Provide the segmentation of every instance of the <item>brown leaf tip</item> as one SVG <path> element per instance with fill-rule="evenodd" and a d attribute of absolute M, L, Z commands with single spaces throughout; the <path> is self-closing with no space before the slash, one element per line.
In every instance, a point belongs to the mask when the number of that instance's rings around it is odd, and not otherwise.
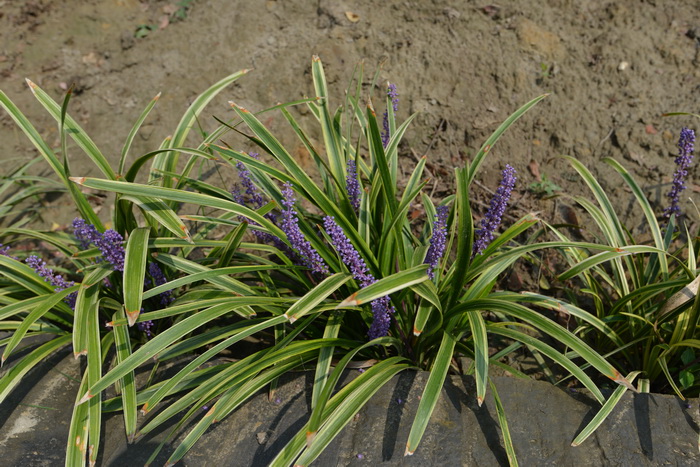
<path fill-rule="evenodd" d="M 70 180 L 77 184 L 82 185 L 85 183 L 86 179 L 86 177 L 69 177 Z"/>

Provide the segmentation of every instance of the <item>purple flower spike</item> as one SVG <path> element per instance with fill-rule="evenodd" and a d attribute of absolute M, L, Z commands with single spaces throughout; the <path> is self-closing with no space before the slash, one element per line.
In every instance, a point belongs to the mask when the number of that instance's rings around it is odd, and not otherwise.
<path fill-rule="evenodd" d="M 85 249 L 89 248 L 90 244 L 97 244 L 102 235 L 97 230 L 94 225 L 87 223 L 83 218 L 75 218 L 73 221 L 74 235 L 81 243 L 81 248 Z"/>
<path fill-rule="evenodd" d="M 391 321 L 391 316 L 395 310 L 388 296 L 384 296 L 371 302 L 371 304 L 373 315 L 373 321 L 368 332 L 368 336 L 370 340 L 388 335 L 388 333 Z"/>
<path fill-rule="evenodd" d="M 148 321 L 138 322 L 137 325 L 139 331 L 144 332 L 149 339 L 152 335 L 152 333 L 151 329 L 152 329 L 154 325 L 153 321 L 149 320 Z"/>
<path fill-rule="evenodd" d="M 25 263 L 34 269 L 44 280 L 53 286 L 55 291 L 59 292 L 76 284 L 72 281 L 66 281 L 62 275 L 53 273 L 55 272 L 46 266 L 46 262 L 35 255 L 30 255 L 25 259 Z M 75 302 L 77 298 L 77 292 L 73 292 L 67 296 L 64 300 L 71 308 L 75 308 Z"/>
<path fill-rule="evenodd" d="M 360 283 L 361 287 L 365 287 L 377 281 L 369 271 L 364 261 L 351 243 L 347 238 L 343 230 L 337 224 L 332 216 L 326 216 L 324 219 L 324 228 L 331 238 L 331 242 L 343 261 L 350 271 L 355 279 Z M 390 327 L 391 314 L 395 311 L 388 296 L 384 296 L 371 302 L 373 317 L 373 321 L 368 333 L 370 340 L 387 335 Z"/>
<path fill-rule="evenodd" d="M 4 256 L 11 257 L 8 253 L 8 252 L 10 248 L 9 246 L 4 246 L 3 248 L 3 244 L 0 243 L 0 255 Z"/>
<path fill-rule="evenodd" d="M 73 220 L 74 234 L 81 243 L 82 248 L 88 248 L 92 243 L 100 249 L 103 258 L 112 264 L 114 270 L 119 271 L 123 271 L 124 267 L 125 253 L 123 245 L 124 238 L 116 231 L 109 229 L 103 233 L 98 232 L 94 225 L 88 223 L 83 219 L 77 218 Z"/>
<path fill-rule="evenodd" d="M 490 203 L 490 207 L 485 216 L 481 221 L 481 228 L 477 229 L 475 233 L 476 239 L 473 246 L 473 256 L 481 253 L 490 243 L 494 237 L 494 233 L 499 227 L 516 181 L 515 170 L 513 167 L 507 164 L 505 169 L 502 172 L 502 181 Z"/>
<path fill-rule="evenodd" d="M 387 89 L 387 95 L 391 100 L 394 113 L 398 112 L 398 102 L 399 102 L 397 89 L 395 84 L 390 83 Z M 390 130 L 388 118 L 388 110 L 385 110 L 384 116 L 383 123 L 384 130 L 382 134 L 382 139 L 383 145 L 386 149 L 390 139 Z"/>
<path fill-rule="evenodd" d="M 357 174 L 356 168 L 356 164 L 354 160 L 350 159 L 347 163 L 346 190 L 351 204 L 356 213 L 359 212 L 360 202 L 360 189 Z"/>
<path fill-rule="evenodd" d="M 115 271 L 124 271 L 125 251 L 123 245 L 124 238 L 117 232 L 111 229 L 108 229 L 95 244 L 100 250 L 104 259 L 111 263 Z"/>
<path fill-rule="evenodd" d="M 238 162 L 236 166 L 238 170 L 238 174 L 242 185 L 245 189 L 245 197 L 247 198 L 248 202 L 254 209 L 258 209 L 265 204 L 264 200 L 257 187 L 252 180 L 250 171 L 245 166 L 242 162 Z M 251 157 L 257 158 L 257 153 L 250 153 Z M 240 204 L 245 204 L 237 201 Z"/>
<path fill-rule="evenodd" d="M 315 272 L 325 276 L 329 274 L 328 268 L 324 261 L 304 236 L 298 225 L 298 214 L 294 206 L 296 201 L 291 183 L 286 182 L 282 191 L 283 198 L 282 203 L 283 208 L 281 228 L 285 233 L 292 247 L 300 257 L 303 265 Z"/>
<path fill-rule="evenodd" d="M 156 287 L 165 284 L 167 281 L 162 271 L 159 266 L 155 263 L 149 261 L 148 268 L 149 274 L 151 275 L 152 281 L 152 287 Z M 172 295 L 172 290 L 168 290 L 159 294 L 161 304 L 165 306 L 169 305 L 174 299 Z"/>
<path fill-rule="evenodd" d="M 331 238 L 332 243 L 334 247 L 339 254 L 343 262 L 348 268 L 355 279 L 359 282 L 361 287 L 365 287 L 377 281 L 370 272 L 365 263 L 346 236 L 343 230 L 337 224 L 332 216 L 326 216 L 324 219 L 324 228 Z"/>
<path fill-rule="evenodd" d="M 677 217 L 681 215 L 681 211 L 679 205 L 680 195 L 686 188 L 685 183 L 685 179 L 688 174 L 688 169 L 692 163 L 695 138 L 695 131 L 684 127 L 681 131 L 678 144 L 679 150 L 679 155 L 675 158 L 676 169 L 674 173 L 673 184 L 668 196 L 671 200 L 670 206 L 665 209 L 664 216 L 669 219 L 674 213 Z"/>
<path fill-rule="evenodd" d="M 430 245 L 424 263 L 430 265 L 427 273 L 432 281 L 435 277 L 434 271 L 437 267 L 439 261 L 442 257 L 446 248 L 447 230 L 447 219 L 449 212 L 448 206 L 438 206 L 433 227 L 433 233 L 430 241 Z"/>

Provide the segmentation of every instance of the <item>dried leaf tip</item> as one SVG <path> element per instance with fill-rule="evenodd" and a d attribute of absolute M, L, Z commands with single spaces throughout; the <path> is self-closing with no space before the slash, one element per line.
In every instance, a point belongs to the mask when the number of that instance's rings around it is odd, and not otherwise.
<path fill-rule="evenodd" d="M 320 57 L 317 55 L 313 55 L 312 57 L 312 61 L 317 62 L 321 61 L 320 60 Z"/>
<path fill-rule="evenodd" d="M 484 401 L 484 398 L 482 397 L 477 397 L 477 402 L 479 407 L 481 407 Z"/>
<path fill-rule="evenodd" d="M 420 336 L 418 335 L 422 334 L 422 330 L 417 329 L 419 328 L 414 327 L 413 331 L 413 335 L 416 336 Z"/>
<path fill-rule="evenodd" d="M 408 443 L 407 443 L 405 451 L 404 456 L 411 456 L 414 454 L 415 450 L 411 450 Z"/>
<path fill-rule="evenodd" d="M 162 93 L 160 91 L 153 99 L 153 101 L 157 101 L 160 98 Z"/>
<path fill-rule="evenodd" d="M 94 397 L 94 395 L 87 392 L 76 404 L 76 406 L 83 404 L 85 402 L 86 402 L 93 397 Z"/>
<path fill-rule="evenodd" d="M 364 302 L 361 301 L 356 299 L 357 293 L 358 292 L 354 293 L 349 297 L 337 305 L 336 308 L 337 309 L 350 306 L 357 306 Z"/>
<path fill-rule="evenodd" d="M 77 184 L 82 185 L 85 183 L 86 179 L 86 177 L 69 177 L 70 180 Z"/>
<path fill-rule="evenodd" d="M 314 432 L 308 431 L 306 433 L 306 444 L 307 448 L 310 447 L 316 437 L 317 431 L 312 431 Z"/>
<path fill-rule="evenodd" d="M 284 315 L 288 320 L 290 324 L 295 322 L 298 319 L 292 315 L 293 316 L 291 316 L 286 313 Z"/>
<path fill-rule="evenodd" d="M 128 311 L 126 312 L 127 316 L 128 324 L 130 327 L 134 325 L 140 313 L 139 309 L 135 311 Z"/>
<path fill-rule="evenodd" d="M 38 86 L 33 82 L 27 78 L 25 78 L 25 80 L 27 84 L 33 92 Z"/>

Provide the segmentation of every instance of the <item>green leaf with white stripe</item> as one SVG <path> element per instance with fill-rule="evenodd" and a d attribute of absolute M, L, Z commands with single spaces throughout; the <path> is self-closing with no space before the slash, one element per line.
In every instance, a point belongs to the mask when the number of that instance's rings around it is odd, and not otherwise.
<path fill-rule="evenodd" d="M 573 441 L 571 445 L 575 447 L 583 443 L 604 421 L 612 412 L 628 388 L 624 386 L 619 386 L 608 399 L 600 410 L 583 430 L 579 434 Z M 626 379 L 631 383 L 642 372 L 636 371 L 632 371 L 627 375 Z"/>
<path fill-rule="evenodd" d="M 423 392 L 420 401 L 409 435 L 404 456 L 413 455 L 421 440 L 439 397 L 448 372 L 453 355 L 456 342 L 455 338 L 448 332 L 444 332 L 442 340 Z"/>
<path fill-rule="evenodd" d="M 428 265 L 424 264 L 385 277 L 353 294 L 338 305 L 338 308 L 360 305 L 390 294 L 429 280 L 427 273 Z"/>
<path fill-rule="evenodd" d="M 137 228 L 130 233 L 125 250 L 124 275 L 123 287 L 125 311 L 129 322 L 129 326 L 133 326 L 140 312 L 143 296 L 146 266 L 148 255 L 148 241 L 150 232 L 150 228 Z"/>

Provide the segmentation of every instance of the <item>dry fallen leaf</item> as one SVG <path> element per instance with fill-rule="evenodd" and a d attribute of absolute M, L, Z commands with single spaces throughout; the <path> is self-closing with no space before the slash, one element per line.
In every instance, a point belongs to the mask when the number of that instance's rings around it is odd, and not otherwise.
<path fill-rule="evenodd" d="M 345 14 L 348 20 L 353 23 L 357 23 L 360 19 L 359 15 L 349 11 L 346 11 Z"/>

